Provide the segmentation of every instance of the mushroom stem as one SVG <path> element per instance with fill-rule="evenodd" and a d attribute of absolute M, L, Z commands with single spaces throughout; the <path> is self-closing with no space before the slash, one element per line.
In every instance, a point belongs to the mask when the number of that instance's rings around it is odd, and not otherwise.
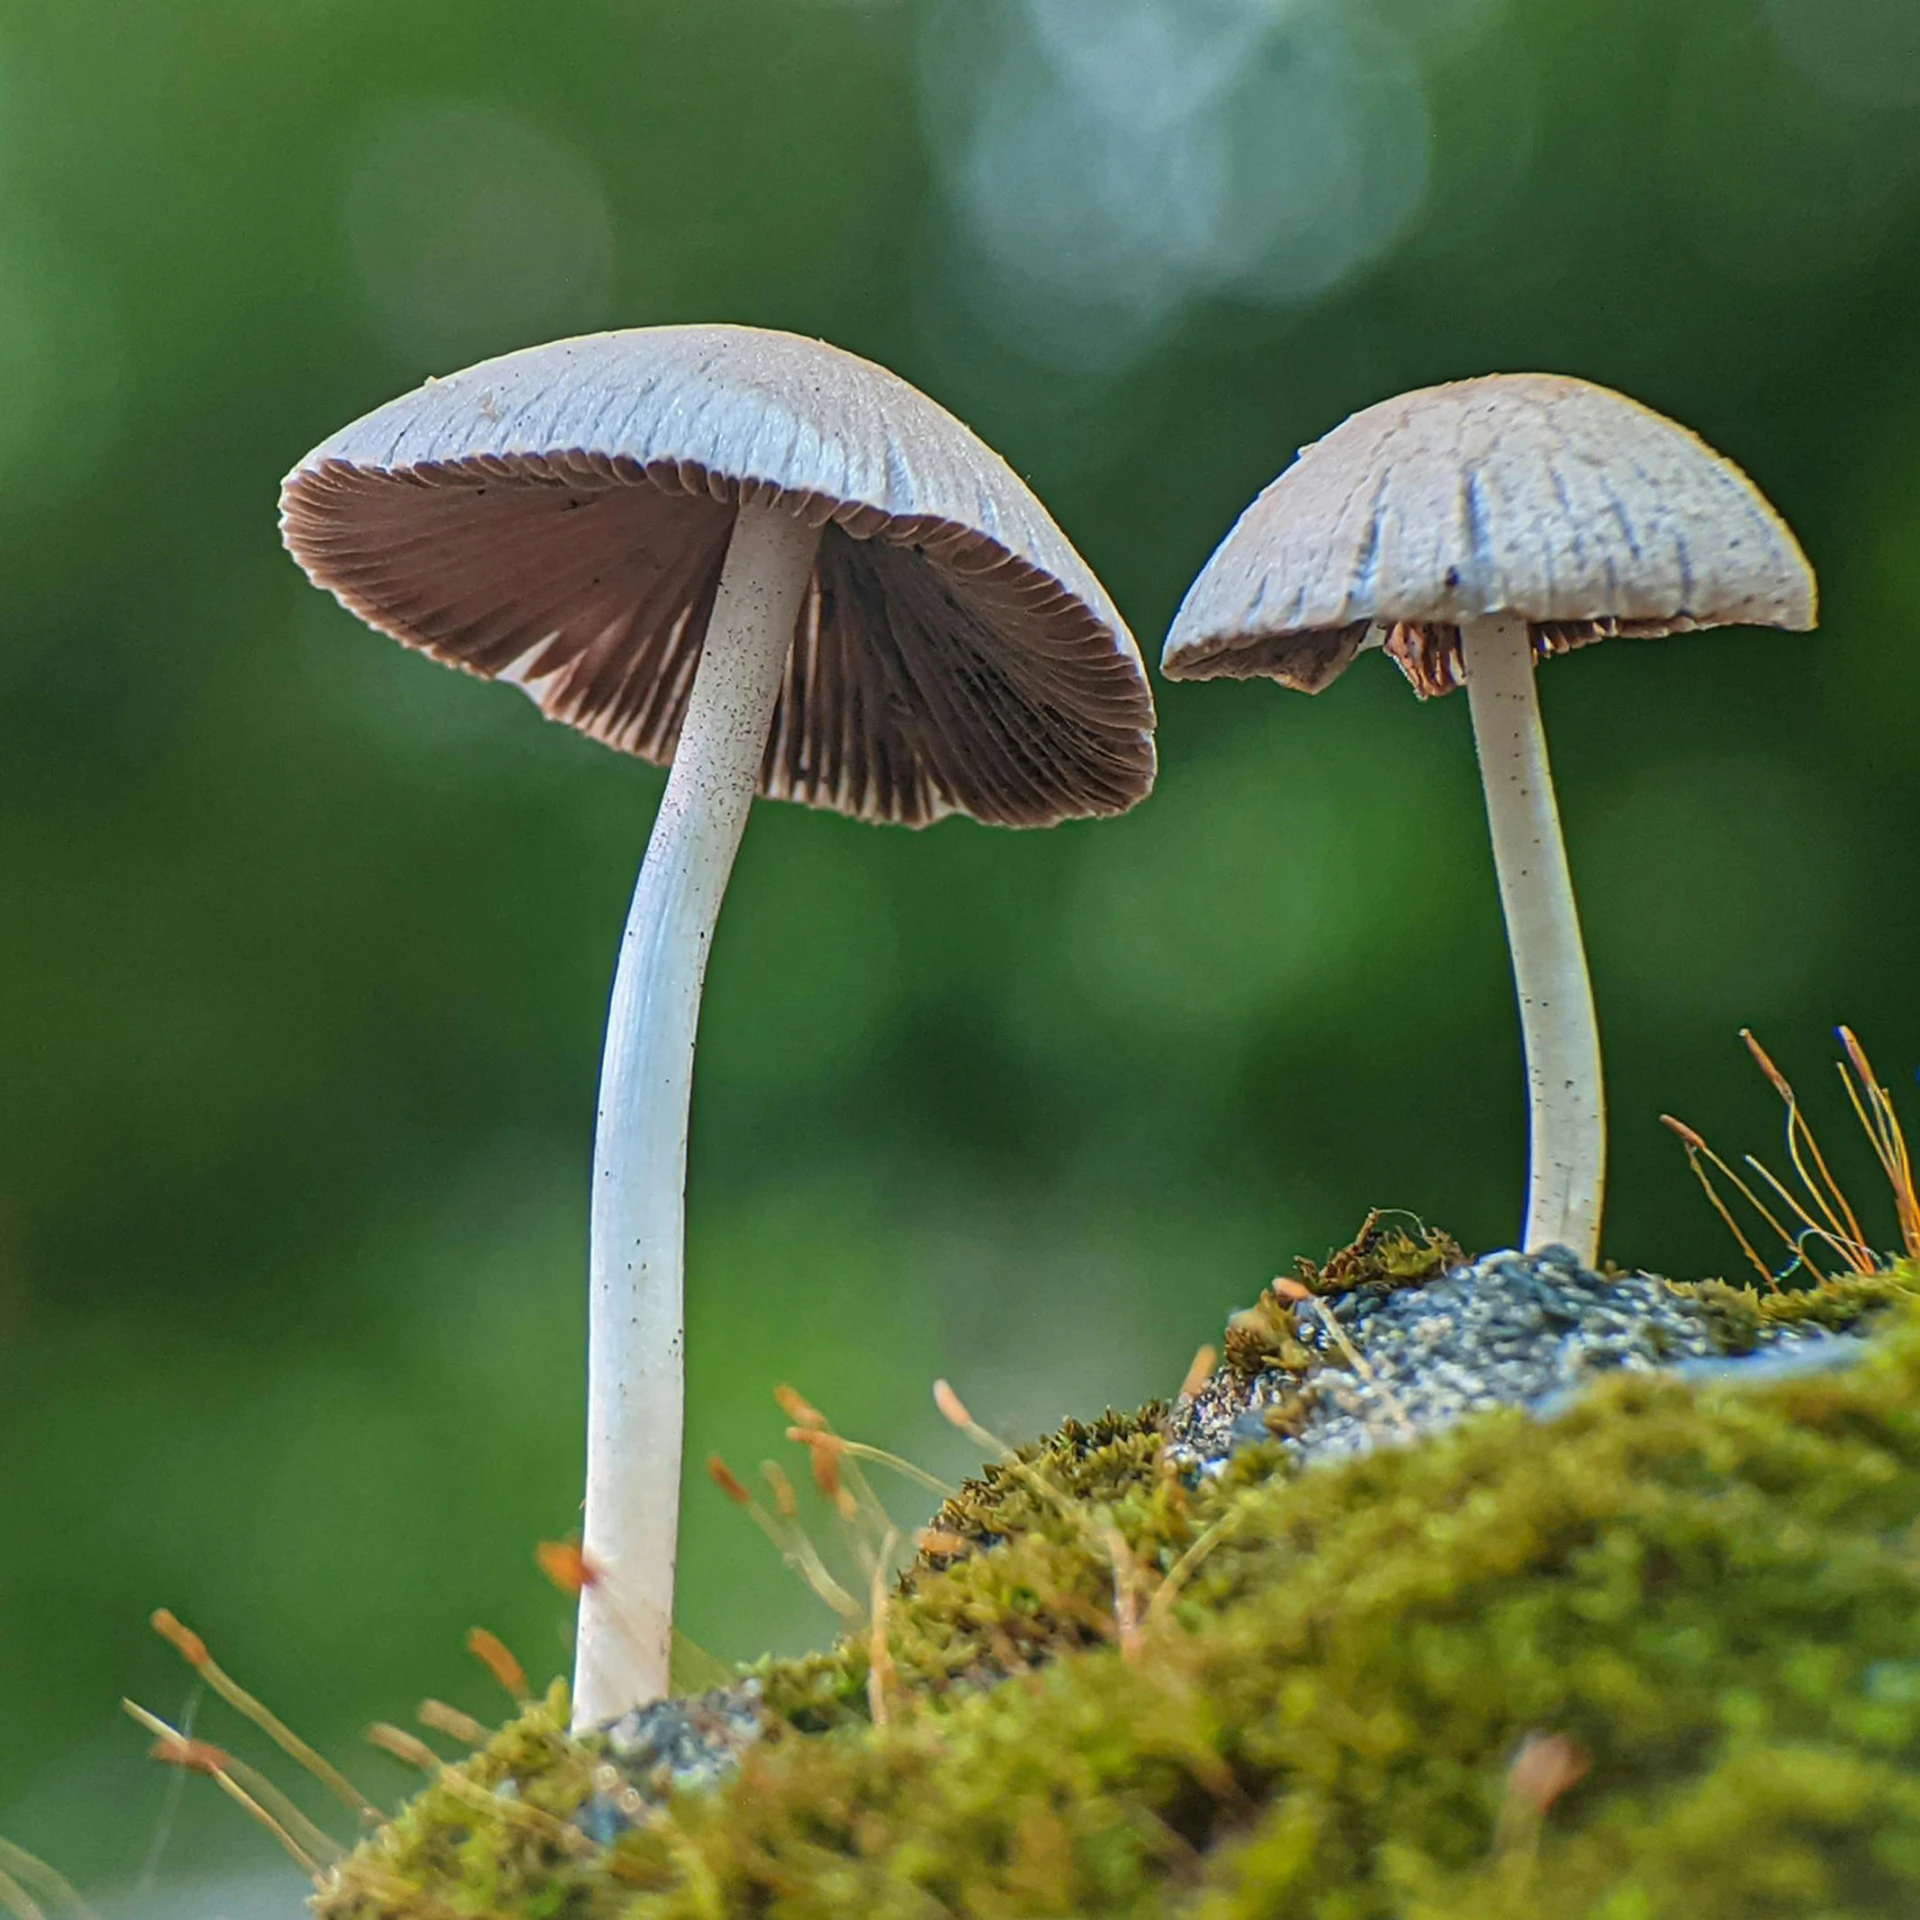
<path fill-rule="evenodd" d="M 598 1724 L 667 1694 L 684 1416 L 683 1323 L 684 1195 L 689 1105 L 700 999 L 712 934 L 759 777 L 773 714 L 817 549 L 818 530 L 775 508 L 739 508 L 677 748 L 624 930 L 610 1004 L 596 1125 L 590 1231 L 589 1385 L 584 1555 L 572 1705 L 576 1730 Z"/>
<path fill-rule="evenodd" d="M 1524 1249 L 1564 1244 L 1590 1267 L 1597 1261 L 1605 1175 L 1605 1119 L 1600 1045 L 1589 977 L 1560 826 L 1536 688 L 1532 633 L 1524 617 L 1490 616 L 1461 623 L 1465 678 L 1518 997 L 1530 1097 L 1530 1149 Z"/>

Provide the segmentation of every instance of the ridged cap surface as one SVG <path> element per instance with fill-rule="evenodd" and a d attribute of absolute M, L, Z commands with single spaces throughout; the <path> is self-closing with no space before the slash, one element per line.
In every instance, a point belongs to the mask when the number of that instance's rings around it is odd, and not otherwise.
<path fill-rule="evenodd" d="M 663 763 L 672 758 L 738 504 L 783 508 L 821 528 L 821 542 L 762 769 L 762 792 L 872 820 L 922 824 L 954 811 L 1013 826 L 1119 812 L 1146 793 L 1154 777 L 1153 708 L 1137 647 L 1105 591 L 1029 489 L 963 424 L 905 381 L 842 350 L 796 336 L 726 325 L 612 331 L 523 350 L 429 383 L 351 424 L 308 454 L 282 485 L 282 538 L 306 572 L 367 623 L 451 666 L 519 683 L 549 715 L 611 746 Z"/>
<path fill-rule="evenodd" d="M 1495 612 L 1522 615 L 1533 623 L 1538 651 L 1548 654 L 1616 635 L 1658 636 L 1703 627 L 1744 624 L 1806 630 L 1816 619 L 1815 577 L 1790 529 L 1740 469 L 1675 422 L 1614 392 L 1565 375 L 1493 375 L 1407 393 L 1357 413 L 1310 447 L 1250 505 L 1190 589 L 1167 639 L 1162 668 L 1171 679 L 1270 677 L 1307 692 L 1325 687 L 1366 643 L 1382 644 L 1423 695 L 1460 684 L 1458 621 Z"/>

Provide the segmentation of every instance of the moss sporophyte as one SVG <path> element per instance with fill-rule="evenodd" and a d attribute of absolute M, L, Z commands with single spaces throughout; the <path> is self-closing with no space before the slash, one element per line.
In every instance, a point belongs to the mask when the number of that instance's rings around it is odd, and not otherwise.
<path fill-rule="evenodd" d="M 1190 1398 L 1077 1424 L 1005 1453 L 947 1390 L 948 1417 L 976 1432 L 990 1463 L 938 1505 L 905 1572 L 870 1585 L 836 1574 L 847 1631 L 827 1652 L 741 1668 L 726 1686 L 577 1738 L 560 1684 L 458 1762 L 385 1729 L 429 1777 L 413 1803 L 320 1873 L 314 1908 L 326 1920 L 469 1916 L 668 1920 L 723 1916 L 1339 1916 L 1339 1920 L 1666 1920 L 1868 1920 L 1920 1911 L 1920 1268 L 1761 1290 L 1600 1277 L 1508 1254 L 1448 1272 L 1454 1248 L 1374 1223 L 1346 1257 L 1290 1276 L 1261 1308 L 1268 1324 Z M 1321 1375 L 1372 1405 L 1329 1323 L 1392 1389 L 1396 1352 L 1501 1273 L 1561 1347 L 1612 1358 L 1569 1396 L 1460 1419 L 1404 1445 L 1381 1413 L 1381 1445 L 1340 1455 L 1340 1406 L 1220 1450 L 1203 1443 L 1199 1403 Z M 787 1407 L 823 1505 L 870 1557 L 880 1545 L 860 1468 L 885 1466 L 795 1395 Z M 1604 1345 L 1622 1316 L 1695 1357 L 1651 1366 Z M 783 1551 L 804 1565 L 799 1500 L 760 1507 Z"/>

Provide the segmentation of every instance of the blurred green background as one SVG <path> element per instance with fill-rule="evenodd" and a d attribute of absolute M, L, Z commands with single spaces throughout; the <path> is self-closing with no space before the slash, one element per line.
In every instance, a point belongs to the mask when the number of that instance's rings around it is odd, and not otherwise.
<path fill-rule="evenodd" d="M 815 331 L 898 369 L 969 419 L 1031 479 L 1156 653 L 1182 589 L 1242 506 L 1303 441 L 1396 388 L 1491 369 L 1560 368 L 1616 385 L 1681 418 L 1746 465 L 1798 528 L 1823 577 L 1824 631 L 1613 644 L 1552 665 L 1544 692 L 1609 1052 L 1616 1166 L 1608 1251 L 1680 1272 L 1724 1271 L 1731 1251 L 1654 1116 L 1676 1109 L 1726 1147 L 1771 1145 L 1778 1113 L 1733 1040 L 1751 1022 L 1835 1117 L 1826 1029 L 1845 1018 L 1911 1094 L 1920 698 L 1920 9 L 1896 0 L 583 0 L 289 0 L 280 5 L 14 0 L 0 14 L 0 1709 L 0 1824 L 124 1912 L 292 1914 L 299 1882 L 203 1781 L 177 1809 L 115 1698 L 180 1710 L 187 1677 L 143 1623 L 169 1603 L 290 1719 L 337 1753 L 427 1692 L 497 1711 L 460 1640 L 485 1621 L 542 1674 L 563 1666 L 566 1611 L 530 1549 L 577 1521 L 585 1193 L 599 1035 L 614 944 L 661 780 L 364 631 L 301 580 L 275 538 L 276 480 L 313 441 L 430 372 L 572 330 L 700 317 Z M 792 1378 L 850 1430 L 952 1468 L 965 1463 L 926 1405 L 936 1371 L 1008 1431 L 1170 1389 L 1194 1347 L 1295 1252 L 1324 1253 L 1375 1203 L 1412 1208 L 1481 1246 L 1516 1227 L 1524 1152 L 1518 1041 L 1463 701 L 1424 706 L 1371 659 L 1316 702 L 1258 685 L 1163 689 L 1159 790 L 1126 820 L 1019 836 L 951 822 L 919 837 L 768 805 L 755 814 L 717 945 L 696 1088 L 690 1251 L 691 1460 L 718 1446 L 743 1467 L 780 1444 L 769 1388 Z M 820 1638 L 831 1622 L 699 1477 L 689 1486 L 682 1623 L 723 1656 Z M 388 1798 L 402 1776 L 374 1755 L 359 1770 Z"/>

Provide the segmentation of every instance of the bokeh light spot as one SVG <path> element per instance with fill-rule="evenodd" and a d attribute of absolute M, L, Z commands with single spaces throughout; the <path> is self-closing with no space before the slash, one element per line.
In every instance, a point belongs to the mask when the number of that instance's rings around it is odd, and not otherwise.
<path fill-rule="evenodd" d="M 924 112 L 963 257 L 955 282 L 1000 332 L 1037 357 L 1083 368 L 1118 368 L 1148 350 L 1189 303 L 1226 296 L 1283 305 L 1317 297 L 1383 252 L 1418 209 L 1426 187 L 1427 116 L 1422 78 L 1398 34 L 1362 9 L 1306 0 L 998 0 L 965 0 L 930 14 L 923 61 Z"/>
<path fill-rule="evenodd" d="M 1782 52 L 1814 85 L 1839 98 L 1885 105 L 1920 105 L 1920 9 L 1910 0 L 1765 0 L 1766 19 Z"/>

